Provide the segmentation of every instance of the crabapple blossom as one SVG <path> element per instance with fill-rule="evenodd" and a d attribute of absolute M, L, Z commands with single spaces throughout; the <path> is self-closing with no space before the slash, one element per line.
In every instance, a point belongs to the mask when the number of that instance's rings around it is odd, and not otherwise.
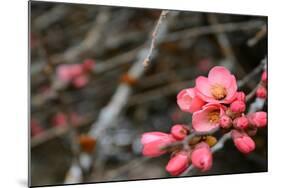
<path fill-rule="evenodd" d="M 141 138 L 141 142 L 143 146 L 142 154 L 145 156 L 152 157 L 156 157 L 166 153 L 166 151 L 161 149 L 163 148 L 162 147 L 175 141 L 177 141 L 173 137 L 172 135 L 160 132 L 147 132 L 149 133 L 144 133 Z"/>
<path fill-rule="evenodd" d="M 240 91 L 241 92 L 237 92 L 236 95 L 236 100 L 245 102 L 246 98 L 246 97 L 245 93 Z"/>
<path fill-rule="evenodd" d="M 251 124 L 257 127 L 257 128 L 261 128 L 266 126 L 267 122 L 267 113 L 262 111 L 260 112 L 255 112 L 248 115 L 248 117 L 250 124 Z"/>
<path fill-rule="evenodd" d="M 267 72 L 265 70 L 262 74 L 261 79 L 264 83 L 265 82 L 267 81 Z"/>
<path fill-rule="evenodd" d="M 266 98 L 267 94 L 267 91 L 265 87 L 264 86 L 260 86 L 260 88 L 259 86 L 256 92 L 256 96 L 260 98 Z"/>
<path fill-rule="evenodd" d="M 52 124 L 55 126 L 62 126 L 67 125 L 67 119 L 65 114 L 61 112 L 58 112 L 52 119 Z"/>
<path fill-rule="evenodd" d="M 207 132 L 219 127 L 220 123 L 220 118 L 225 112 L 225 108 L 223 105 L 216 103 L 209 103 L 203 107 L 203 109 L 193 113 L 192 120 L 192 125 L 195 131 L 200 132 Z"/>
<path fill-rule="evenodd" d="M 216 66 L 209 71 L 208 78 L 203 76 L 199 76 L 196 80 L 196 84 L 195 89 L 196 89 L 196 93 L 203 101 L 217 103 L 223 103 L 228 104 L 232 102 L 235 98 L 237 89 L 237 84 L 235 76 L 234 76 L 225 68 L 221 66 Z"/>
<path fill-rule="evenodd" d="M 195 167 L 200 169 L 201 171 L 205 171 L 209 170 L 212 166 L 212 153 L 210 149 L 209 145 L 204 142 L 200 142 L 202 143 L 197 144 L 193 151 L 192 151 L 191 155 L 191 159 L 192 163 Z"/>
<path fill-rule="evenodd" d="M 181 110 L 185 112 L 189 112 L 192 113 L 196 111 L 200 110 L 205 103 L 205 102 L 198 97 L 195 92 L 195 89 L 193 88 L 188 88 L 190 89 L 185 89 L 179 92 L 179 93 L 177 96 L 177 103 Z"/>
<path fill-rule="evenodd" d="M 252 138 L 247 135 L 246 133 L 237 131 L 238 130 L 232 130 L 231 135 L 234 142 L 234 144 L 239 151 L 243 153 L 247 154 L 251 152 L 255 149 L 255 143 Z"/>
<path fill-rule="evenodd" d="M 174 176 L 178 175 L 188 168 L 189 164 L 189 153 L 185 151 L 181 151 L 173 155 L 166 166 L 166 171 L 170 173 L 170 174 Z"/>
<path fill-rule="evenodd" d="M 188 133 L 188 132 L 187 128 L 183 125 L 176 124 L 178 125 L 174 125 L 171 129 L 171 133 L 173 137 L 179 140 L 181 140 L 185 138 Z"/>
<path fill-rule="evenodd" d="M 220 126 L 223 128 L 230 128 L 232 124 L 232 120 L 229 116 L 225 115 L 224 115 L 220 117 Z"/>
<path fill-rule="evenodd" d="M 248 126 L 249 122 L 247 118 L 248 117 L 242 116 L 240 117 L 236 117 L 238 118 L 234 119 L 233 123 L 235 128 L 242 129 L 246 129 Z"/>
<path fill-rule="evenodd" d="M 231 103 L 230 107 L 231 111 L 237 113 L 241 113 L 245 111 L 246 110 L 246 106 L 245 102 L 244 102 L 240 100 L 235 100 L 235 101 Z"/>
<path fill-rule="evenodd" d="M 95 61 L 91 59 L 85 59 L 82 65 L 82 66 L 84 70 L 84 71 L 88 72 L 92 70 L 95 64 Z"/>
<path fill-rule="evenodd" d="M 85 86 L 89 81 L 88 77 L 86 75 L 82 75 L 80 76 L 75 78 L 72 82 L 74 87 L 79 88 L 81 88 Z"/>

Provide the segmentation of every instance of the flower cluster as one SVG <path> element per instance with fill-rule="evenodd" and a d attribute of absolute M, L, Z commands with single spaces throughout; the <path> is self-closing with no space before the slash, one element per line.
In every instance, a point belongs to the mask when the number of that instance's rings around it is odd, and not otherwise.
<path fill-rule="evenodd" d="M 88 75 L 91 71 L 92 70 L 95 63 L 94 61 L 90 59 L 86 59 L 82 64 L 65 64 L 58 66 L 56 73 L 59 80 L 67 84 L 71 84 L 72 85 L 76 88 L 81 88 L 85 86 L 89 81 L 89 79 Z"/>
<path fill-rule="evenodd" d="M 201 169 L 202 172 L 210 169 L 212 165 L 212 153 L 210 148 L 216 143 L 216 138 L 209 135 L 220 129 L 222 133 L 226 133 L 230 132 L 232 138 L 235 146 L 241 152 L 247 154 L 251 152 L 255 149 L 255 143 L 251 136 L 254 136 L 259 128 L 265 127 L 267 123 L 267 113 L 263 111 L 246 114 L 246 96 L 244 92 L 238 90 L 236 79 L 225 67 L 220 66 L 216 66 L 209 71 L 208 77 L 200 76 L 195 80 L 195 87 L 184 89 L 177 94 L 177 104 L 182 111 L 192 113 L 192 128 L 182 125 L 174 125 L 169 134 L 160 132 L 149 132 L 142 135 L 141 143 L 143 144 L 143 155 L 150 157 L 157 157 L 169 151 L 168 146 L 180 141 L 184 143 L 185 147 L 173 148 L 171 158 L 165 169 L 172 175 L 178 175 L 185 171 L 191 162 L 194 167 Z M 259 88 L 261 87 L 265 88 L 266 84 L 266 73 L 263 73 Z M 198 134 L 199 136 L 188 139 L 190 131 Z"/>

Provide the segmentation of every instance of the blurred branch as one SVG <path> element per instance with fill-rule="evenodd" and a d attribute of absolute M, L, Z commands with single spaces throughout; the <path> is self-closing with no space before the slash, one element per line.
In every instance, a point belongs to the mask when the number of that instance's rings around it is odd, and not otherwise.
<path fill-rule="evenodd" d="M 160 27 L 163 21 L 166 17 L 169 12 L 170 11 L 162 11 L 160 16 L 155 27 L 153 32 L 152 33 L 152 37 L 150 46 L 149 51 L 147 54 L 147 55 L 144 61 L 143 60 L 143 65 L 146 66 L 148 66 L 150 62 L 152 57 L 151 58 L 154 49 L 155 47 L 156 42 L 159 31 L 163 31 L 159 29 L 161 28 Z"/>
<path fill-rule="evenodd" d="M 267 32 L 267 27 L 268 26 L 264 25 L 261 30 L 257 32 L 255 36 L 247 41 L 247 45 L 250 47 L 253 47 L 255 45 L 262 39 L 266 36 Z"/>
<path fill-rule="evenodd" d="M 118 116 L 122 109 L 125 105 L 132 91 L 132 87 L 124 83 L 121 83 L 118 87 L 115 93 L 112 97 L 107 106 L 104 107 L 101 111 L 97 121 L 91 127 L 89 133 L 89 135 L 93 137 L 97 140 L 99 145 L 99 139 L 101 139 L 104 134 L 105 131 L 112 126 L 113 122 Z M 143 64 L 144 60 L 146 59 L 147 55 L 150 51 L 150 44 L 149 46 L 140 50 L 137 56 L 137 59 L 130 69 L 129 68 L 128 74 L 129 76 L 135 78 L 133 79 L 138 79 L 141 77 L 145 70 Z M 167 23 L 161 21 L 161 23 L 166 25 L 164 27 L 164 25 L 160 28 L 162 31 L 158 31 L 162 36 L 166 34 L 167 28 Z M 100 165 L 98 166 L 103 166 L 102 162 L 101 161 L 101 156 L 99 156 L 95 158 L 95 166 Z M 162 19 L 161 15 L 158 19 Z M 68 181 L 64 182 L 67 183 Z M 99 153 L 96 154 L 99 155 Z M 159 23 L 158 21 L 157 24 Z M 160 40 L 160 35 L 159 38 Z M 75 182 L 78 183 L 80 182 Z"/>

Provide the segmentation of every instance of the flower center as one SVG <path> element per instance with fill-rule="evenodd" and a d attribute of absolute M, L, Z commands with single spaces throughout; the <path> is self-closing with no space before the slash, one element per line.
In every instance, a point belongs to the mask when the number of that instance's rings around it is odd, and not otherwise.
<path fill-rule="evenodd" d="M 216 100 L 221 100 L 225 98 L 227 94 L 227 93 L 226 89 L 222 86 L 218 84 L 214 85 L 211 87 L 211 93 Z"/>
<path fill-rule="evenodd" d="M 208 114 L 208 119 L 210 123 L 218 123 L 220 119 L 220 113 L 217 109 L 216 111 L 213 111 Z"/>

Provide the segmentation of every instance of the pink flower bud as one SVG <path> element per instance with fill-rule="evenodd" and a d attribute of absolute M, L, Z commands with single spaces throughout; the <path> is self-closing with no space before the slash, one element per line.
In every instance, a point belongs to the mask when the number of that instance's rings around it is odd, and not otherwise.
<path fill-rule="evenodd" d="M 257 112 L 249 114 L 248 117 L 250 124 L 251 124 L 257 127 L 257 128 L 261 128 L 266 126 L 267 124 L 267 113 L 262 111 L 261 112 Z"/>
<path fill-rule="evenodd" d="M 178 175 L 188 168 L 189 164 L 189 154 L 187 152 L 183 151 L 177 153 L 171 158 L 166 166 L 166 171 L 168 171 L 171 175 L 175 176 Z"/>
<path fill-rule="evenodd" d="M 72 81 L 72 83 L 74 86 L 74 87 L 78 88 L 82 88 L 83 87 L 87 84 L 89 80 L 87 76 L 86 75 L 82 75 L 77 77 Z"/>
<path fill-rule="evenodd" d="M 176 124 L 178 125 L 174 125 L 171 129 L 171 133 L 173 137 L 179 140 L 181 140 L 185 138 L 188 133 L 188 132 L 187 128 L 183 125 Z"/>
<path fill-rule="evenodd" d="M 149 133 L 144 133 L 141 138 L 141 143 L 143 144 L 143 148 L 142 153 L 144 156 L 153 157 L 157 157 L 167 152 L 164 150 L 162 150 L 162 147 L 166 146 L 166 145 L 176 141 L 173 137 L 172 135 L 160 132 L 147 132 Z"/>
<path fill-rule="evenodd" d="M 192 163 L 195 167 L 200 169 L 201 171 L 205 171 L 209 170 L 212 166 L 212 153 L 210 149 L 209 145 L 204 142 L 200 142 L 202 143 L 197 144 L 193 151 L 192 150 L 191 157 Z"/>
<path fill-rule="evenodd" d="M 69 65 L 62 65 L 58 66 L 57 70 L 56 71 L 56 72 L 58 79 L 64 82 L 69 82 L 76 77 L 82 75 L 83 71 L 82 67 L 81 66 L 81 65 L 76 64 L 73 64 Z"/>
<path fill-rule="evenodd" d="M 38 135 L 44 132 L 44 130 L 37 120 L 33 119 L 31 121 L 31 135 L 34 136 Z"/>
<path fill-rule="evenodd" d="M 236 130 L 232 130 L 232 131 L 231 135 L 234 142 L 234 144 L 239 151 L 243 153 L 247 154 L 251 152 L 255 149 L 255 143 L 252 139 L 251 137 L 250 137 L 245 133 L 240 132 Z"/>
<path fill-rule="evenodd" d="M 231 103 L 230 107 L 231 111 L 237 113 L 241 113 L 245 111 L 246 107 L 245 102 L 238 100 L 236 100 L 232 103 Z"/>
<path fill-rule="evenodd" d="M 52 124 L 55 126 L 63 126 L 67 125 L 67 121 L 66 116 L 64 113 L 60 112 L 56 114 L 52 119 Z"/>
<path fill-rule="evenodd" d="M 246 98 L 246 96 L 244 92 L 237 92 L 236 95 L 236 99 L 240 101 L 245 102 Z"/>
<path fill-rule="evenodd" d="M 264 83 L 265 82 L 267 81 L 267 72 L 265 70 L 262 74 L 261 79 Z"/>
<path fill-rule="evenodd" d="M 235 128 L 242 129 L 246 129 L 248 126 L 249 122 L 247 118 L 248 117 L 243 116 L 241 117 L 237 117 L 239 118 L 234 119 L 233 123 Z"/>
<path fill-rule="evenodd" d="M 220 118 L 220 126 L 223 128 L 230 128 L 232 124 L 232 121 L 230 117 L 226 115 L 222 115 Z"/>
<path fill-rule="evenodd" d="M 94 68 L 95 62 L 94 60 L 90 59 L 85 59 L 82 65 L 83 68 L 85 72 L 89 72 L 90 71 Z"/>
<path fill-rule="evenodd" d="M 256 96 L 260 98 L 266 98 L 267 94 L 267 91 L 265 87 L 261 86 L 259 87 L 258 88 L 256 92 Z"/>

